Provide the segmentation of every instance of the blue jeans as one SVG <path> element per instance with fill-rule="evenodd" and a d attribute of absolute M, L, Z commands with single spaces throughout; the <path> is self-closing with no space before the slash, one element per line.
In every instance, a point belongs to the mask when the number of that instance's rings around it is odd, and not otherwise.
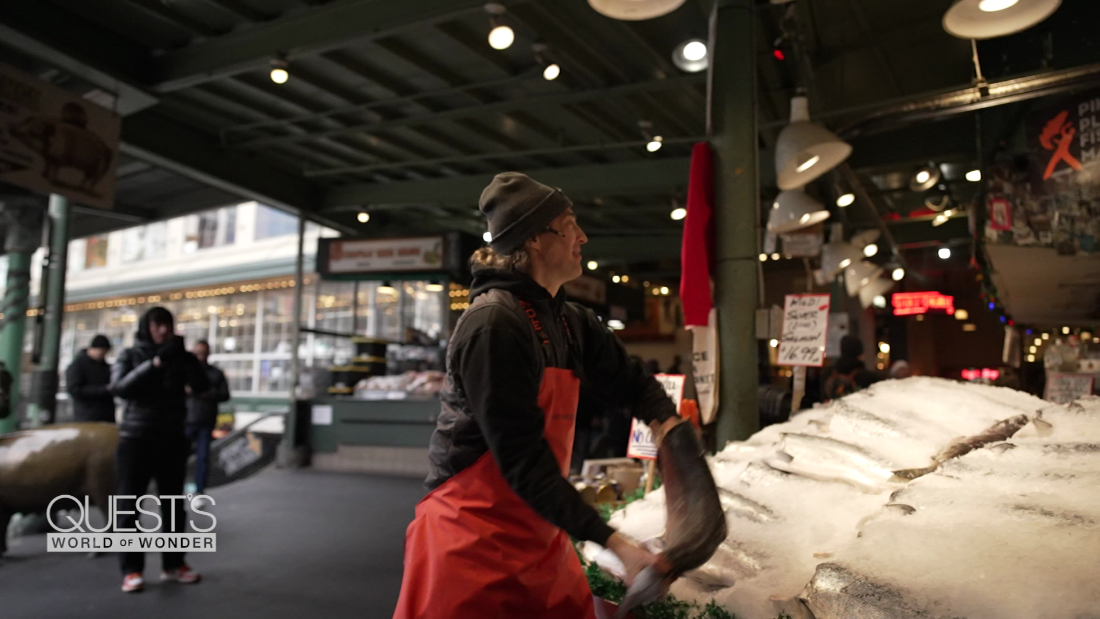
<path fill-rule="evenodd" d="M 194 446 L 196 460 L 194 482 L 196 487 L 195 494 L 204 494 L 207 481 L 209 453 L 212 440 L 212 429 L 202 426 L 188 425 L 186 429 L 188 439 Z"/>

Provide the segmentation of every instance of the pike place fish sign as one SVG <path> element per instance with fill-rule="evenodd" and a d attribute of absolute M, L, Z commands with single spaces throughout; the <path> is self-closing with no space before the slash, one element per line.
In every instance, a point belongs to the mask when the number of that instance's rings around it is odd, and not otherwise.
<path fill-rule="evenodd" d="M 783 330 L 778 349 L 778 364 L 789 366 L 806 366 L 821 367 L 824 361 L 830 302 L 830 294 L 801 294 L 799 295 L 786 295 L 785 300 Z"/>

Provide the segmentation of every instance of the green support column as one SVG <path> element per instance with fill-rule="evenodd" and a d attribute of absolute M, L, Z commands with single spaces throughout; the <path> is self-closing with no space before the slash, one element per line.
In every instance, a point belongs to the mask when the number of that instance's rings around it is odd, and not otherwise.
<path fill-rule="evenodd" d="M 53 193 L 49 199 L 48 215 L 50 226 L 47 290 L 40 290 L 40 294 L 46 294 L 43 343 L 40 361 L 35 371 L 36 401 L 28 403 L 27 414 L 29 425 L 36 426 L 55 419 L 59 364 L 59 351 L 64 312 L 64 304 L 67 262 L 67 252 L 69 239 L 68 228 L 70 213 L 69 199 Z"/>
<path fill-rule="evenodd" d="M 304 403 L 299 401 L 301 363 L 299 350 L 301 345 L 301 321 L 303 309 L 304 279 L 304 246 L 306 230 L 306 219 L 299 214 L 299 220 L 293 308 L 294 317 L 292 337 L 291 379 L 288 415 L 285 419 L 283 440 L 279 445 L 277 453 L 277 464 L 282 467 L 297 468 L 307 465 L 309 460 L 308 438 L 302 430 L 304 424 L 309 424 L 308 413 L 302 412 L 307 408 Z"/>
<path fill-rule="evenodd" d="M 755 17 L 752 0 L 718 0 L 715 10 L 711 111 L 716 161 L 716 193 L 715 216 L 716 252 L 715 303 L 718 309 L 719 357 L 719 405 L 716 440 L 720 451 L 728 441 L 746 439 L 759 429 L 757 342 L 755 338 L 755 311 L 758 303 L 757 274 L 757 248 L 759 197 L 757 161 L 758 155 L 758 136 L 756 114 L 756 72 L 754 38 Z"/>
<path fill-rule="evenodd" d="M 7 230 L 5 244 L 8 260 L 4 298 L 0 313 L 4 315 L 0 325 L 0 360 L 13 378 L 9 393 L 9 414 L 4 418 L 0 418 L 0 433 L 12 431 L 19 426 L 18 405 L 20 401 L 20 380 L 23 369 L 23 353 L 26 315 L 30 292 L 30 274 L 31 256 L 38 246 L 40 235 L 42 208 L 36 197 L 28 196 L 5 200 L 0 208 Z"/>

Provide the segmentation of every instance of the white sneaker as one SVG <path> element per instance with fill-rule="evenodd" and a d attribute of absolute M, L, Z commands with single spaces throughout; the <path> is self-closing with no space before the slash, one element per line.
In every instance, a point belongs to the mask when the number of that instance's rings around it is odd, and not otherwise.
<path fill-rule="evenodd" d="M 128 593 L 139 592 L 143 590 L 144 586 L 144 581 L 142 573 L 130 573 L 125 576 L 121 589 L 123 592 Z"/>

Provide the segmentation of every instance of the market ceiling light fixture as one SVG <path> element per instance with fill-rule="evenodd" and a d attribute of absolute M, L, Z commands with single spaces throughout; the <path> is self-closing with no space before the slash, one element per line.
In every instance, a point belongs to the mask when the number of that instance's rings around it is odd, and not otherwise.
<path fill-rule="evenodd" d="M 678 207 L 671 210 L 670 216 L 672 220 L 677 221 L 683 220 L 686 216 L 686 210 L 682 207 Z"/>
<path fill-rule="evenodd" d="M 537 63 L 543 67 L 543 76 L 545 80 L 552 81 L 556 79 L 560 76 L 561 70 L 560 66 L 556 63 L 552 62 L 548 59 L 549 53 L 549 46 L 541 42 L 537 42 L 532 45 Z"/>
<path fill-rule="evenodd" d="M 781 191 L 776 199 L 770 212 L 767 226 L 770 233 L 785 234 L 825 221 L 830 215 L 823 205 L 807 195 L 801 188 Z"/>
<path fill-rule="evenodd" d="M 894 281 L 898 281 L 902 280 L 905 276 L 905 269 L 898 267 L 893 270 L 892 274 L 892 278 Z"/>
<path fill-rule="evenodd" d="M 596 270 L 599 266 L 597 262 L 595 261 L 588 261 L 587 266 L 589 270 Z"/>
<path fill-rule="evenodd" d="M 357 215 L 357 220 L 361 223 L 365 223 L 369 222 L 370 218 L 369 213 L 365 212 L 359 212 Z"/>
<path fill-rule="evenodd" d="M 850 265 L 845 271 L 845 284 L 848 294 L 853 297 L 857 296 L 862 288 L 866 286 L 874 280 L 883 272 L 883 268 L 869 262 L 863 261 Z"/>
<path fill-rule="evenodd" d="M 876 277 L 860 289 L 858 293 L 861 305 L 865 309 L 873 305 L 881 309 L 886 308 L 886 302 L 885 295 L 895 285 L 891 281 L 880 277 Z"/>
<path fill-rule="evenodd" d="M 500 50 L 508 49 L 513 43 L 515 39 L 515 34 L 512 28 L 502 23 L 500 16 L 504 14 L 506 10 L 502 4 L 496 3 L 487 3 L 484 8 L 492 16 L 490 20 L 492 28 L 488 36 L 488 42 L 493 49 Z"/>
<path fill-rule="evenodd" d="M 288 63 L 285 58 L 280 57 L 272 60 L 271 62 L 270 79 L 277 84 L 283 84 L 287 82 L 289 78 Z"/>
<path fill-rule="evenodd" d="M 599 13 L 611 18 L 630 21 L 647 20 L 670 13 L 681 6 L 686 0 L 588 0 L 591 7 Z"/>
<path fill-rule="evenodd" d="M 790 124 L 782 129 L 777 142 L 775 159 L 777 174 L 777 184 L 781 190 L 789 190 L 803 186 L 840 164 L 850 155 L 852 148 L 829 130 L 817 124 L 810 122 L 807 97 L 797 96 L 792 99 Z"/>
<path fill-rule="evenodd" d="M 874 243 L 870 243 L 864 247 L 863 252 L 865 257 L 872 257 L 876 255 L 878 251 L 878 246 Z"/>
<path fill-rule="evenodd" d="M 836 240 L 824 245 L 821 254 L 822 270 L 824 278 L 828 281 L 835 279 L 839 273 L 861 259 L 860 251 L 851 245 L 840 240 Z"/>
<path fill-rule="evenodd" d="M 950 258 L 952 253 L 950 248 L 946 247 L 942 247 L 938 250 L 937 254 L 940 259 L 946 260 Z"/>
<path fill-rule="evenodd" d="M 972 182 L 980 182 L 982 178 L 981 170 L 976 169 L 967 172 L 965 176 L 966 180 Z"/>
<path fill-rule="evenodd" d="M 941 179 L 942 174 L 938 166 L 932 164 L 918 168 L 914 173 L 910 181 L 909 186 L 912 191 L 919 192 L 928 190 L 937 185 Z"/>
<path fill-rule="evenodd" d="M 675 48 L 672 55 L 672 60 L 674 65 L 681 70 L 689 73 L 693 73 L 705 70 L 708 66 L 709 60 L 707 44 L 703 40 L 697 39 L 691 39 L 682 43 Z"/>
<path fill-rule="evenodd" d="M 662 147 L 663 141 L 662 136 L 653 136 L 647 144 L 646 147 L 647 151 L 651 153 L 658 151 Z"/>
<path fill-rule="evenodd" d="M 962 39 L 987 39 L 1005 36 L 1023 31 L 1036 25 L 1048 18 L 1059 8 L 1062 0 L 959 0 L 945 14 L 942 21 L 943 27 L 949 34 Z"/>
<path fill-rule="evenodd" d="M 841 195 L 837 198 L 836 203 L 838 207 L 843 208 L 849 206 L 855 202 L 855 195 L 852 193 L 846 193 Z"/>
<path fill-rule="evenodd" d="M 491 232 L 487 231 L 483 233 L 482 237 L 484 241 L 484 242 L 489 243 L 492 241 L 492 236 Z"/>

